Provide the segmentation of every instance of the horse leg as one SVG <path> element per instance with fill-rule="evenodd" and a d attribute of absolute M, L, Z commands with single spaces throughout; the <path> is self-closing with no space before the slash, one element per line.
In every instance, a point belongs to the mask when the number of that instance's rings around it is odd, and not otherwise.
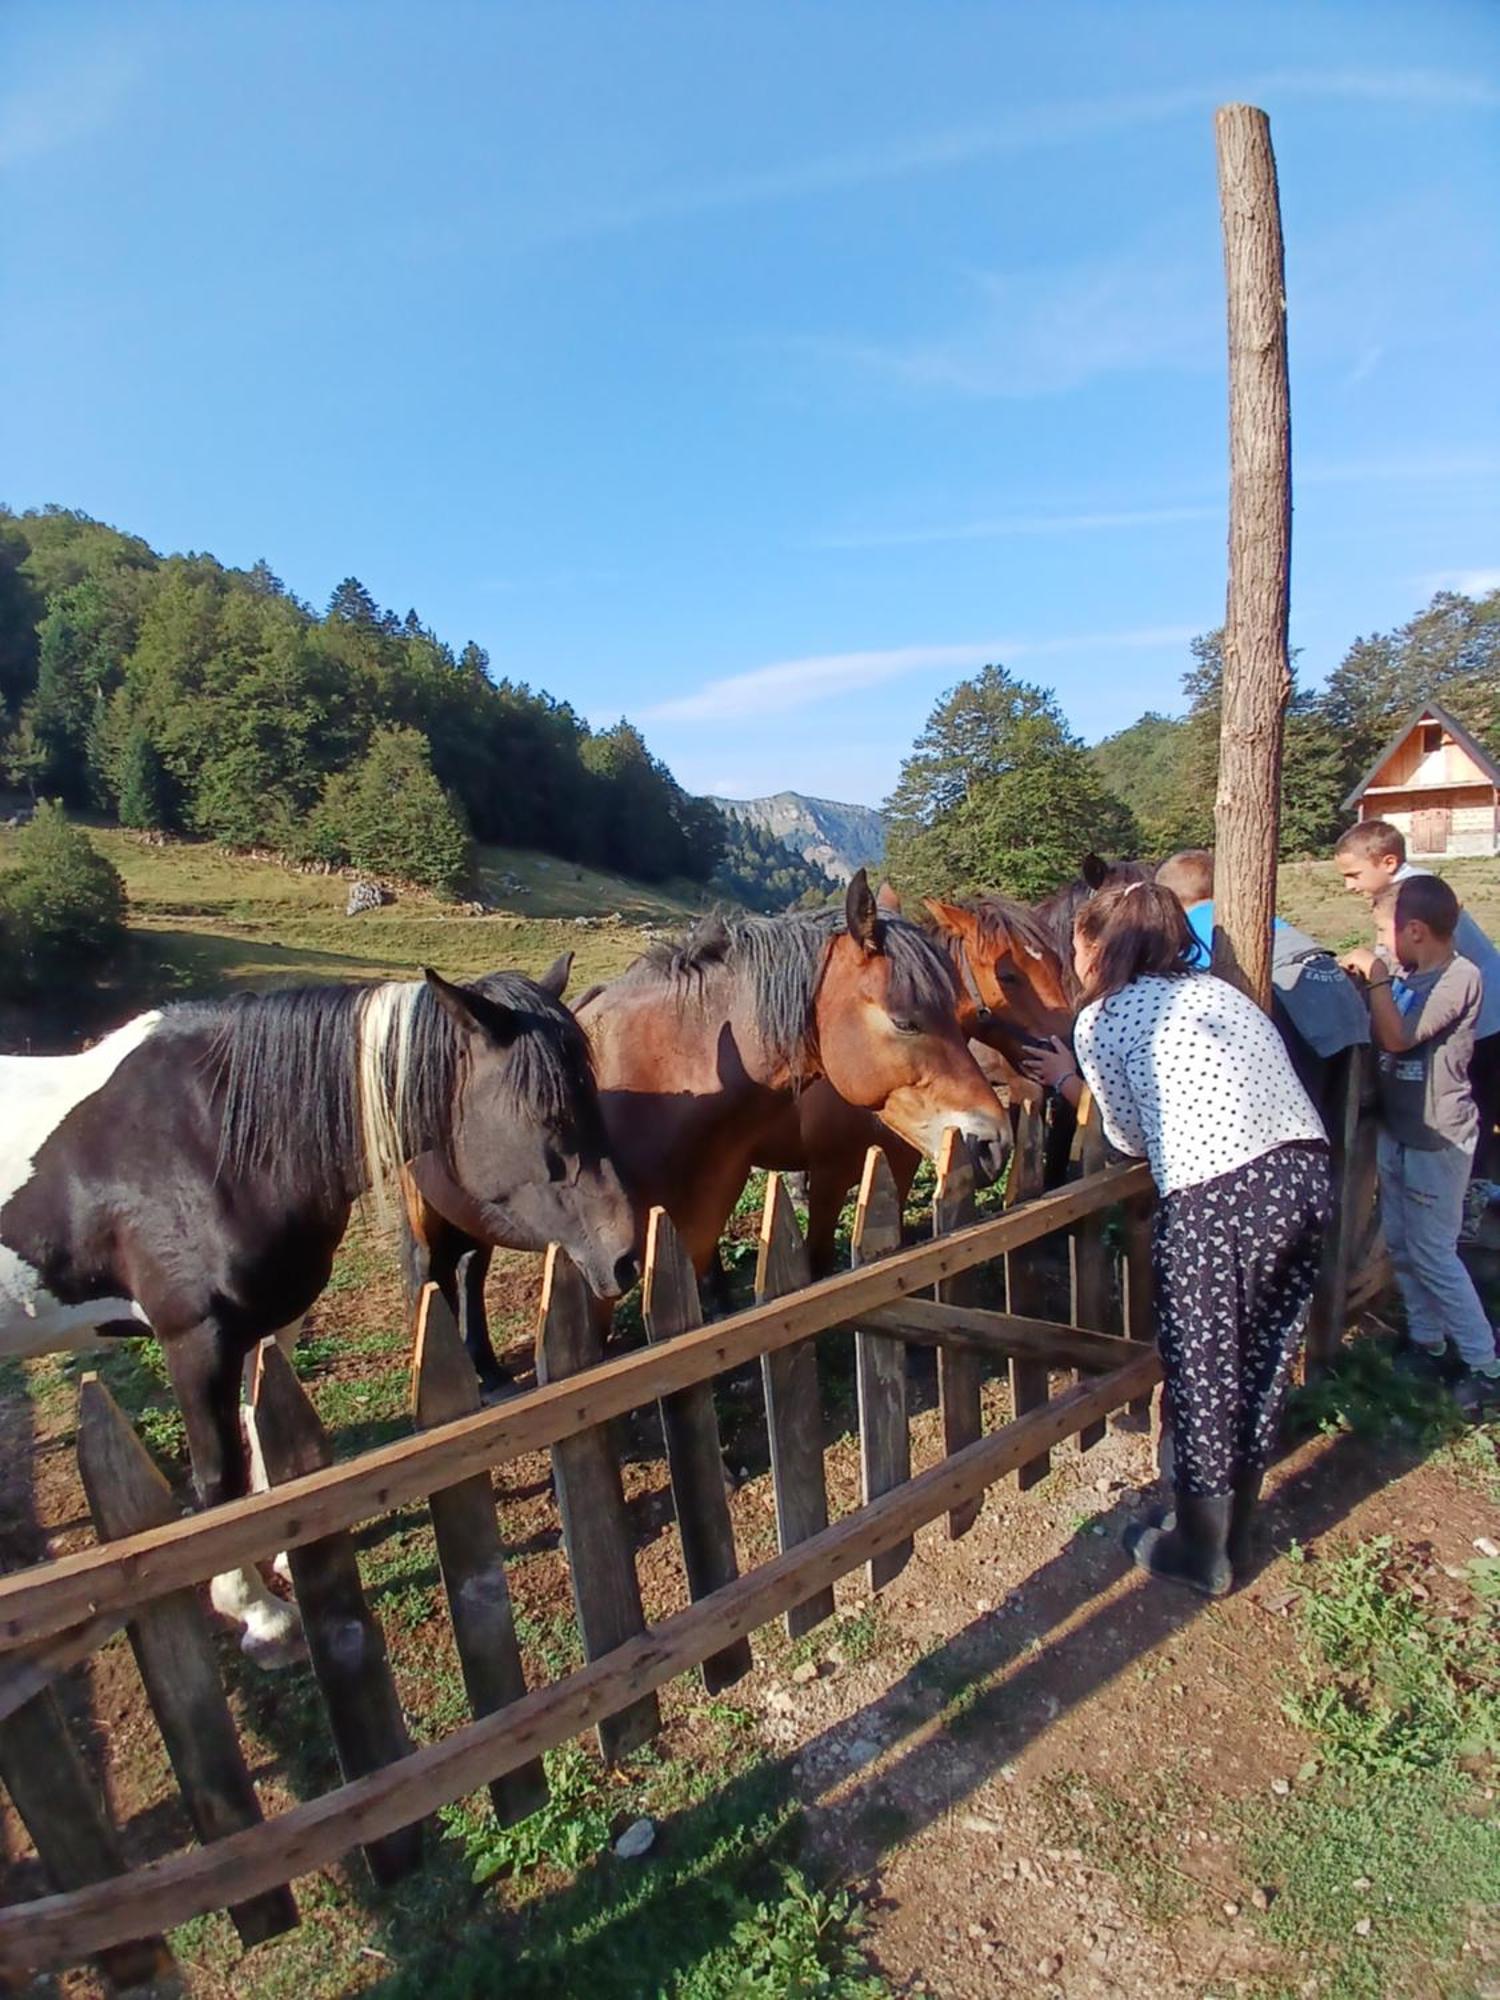
<path fill-rule="evenodd" d="M 832 1275 L 838 1269 L 837 1248 L 837 1230 L 845 1199 L 853 1182 L 845 1167 L 813 1167 L 808 1174 L 808 1219 L 807 1244 L 810 1274 L 814 1282 Z"/>
<path fill-rule="evenodd" d="M 240 1429 L 240 1391 L 246 1348 L 210 1320 L 161 1342 L 170 1377 L 184 1420 L 196 1494 L 203 1509 L 243 1495 L 246 1485 L 246 1452 Z M 266 1667 L 289 1664 L 301 1651 L 301 1626 L 296 1607 L 273 1595 L 253 1565 L 214 1577 L 209 1591 L 213 1609 L 242 1627 L 241 1648 L 252 1661 Z"/>
<path fill-rule="evenodd" d="M 492 1255 L 492 1249 L 467 1237 L 459 1237 L 464 1247 L 457 1258 L 456 1283 L 457 1302 L 456 1313 L 460 1333 L 478 1380 L 482 1397 L 488 1398 L 511 1387 L 514 1377 L 497 1357 L 489 1335 L 485 1302 L 485 1285 Z"/>

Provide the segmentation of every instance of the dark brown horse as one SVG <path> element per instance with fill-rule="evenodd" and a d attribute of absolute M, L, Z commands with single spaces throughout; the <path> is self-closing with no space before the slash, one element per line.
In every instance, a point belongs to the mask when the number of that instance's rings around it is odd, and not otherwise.
<path fill-rule="evenodd" d="M 652 949 L 619 979 L 582 997 L 576 1013 L 590 1040 L 611 1153 L 640 1204 L 666 1208 L 699 1275 L 709 1268 L 721 1231 L 770 1133 L 798 1092 L 825 1076 L 838 1095 L 876 1117 L 882 1128 L 921 1153 L 935 1154 L 945 1131 L 954 1126 L 975 1140 L 984 1172 L 999 1174 L 1010 1143 L 1004 1115 L 958 1024 L 958 983 L 951 958 L 918 926 L 879 911 L 862 870 L 850 885 L 843 913 L 708 919 L 680 944 Z M 453 1221 L 419 1168 L 412 1217 L 417 1237 L 413 1277 L 434 1279 L 455 1299 L 471 1357 L 487 1385 L 503 1379 L 484 1328 L 482 1288 L 487 1256 Z"/>
<path fill-rule="evenodd" d="M 971 902 L 924 901 L 939 944 L 949 956 L 959 990 L 958 1022 L 987 1078 L 1008 1105 L 1039 1098 L 1039 1089 L 1018 1072 L 1027 1043 L 1070 1033 L 1072 1017 L 1064 966 L 1049 937 L 1026 906 L 994 894 Z M 857 1184 L 869 1146 L 883 1147 L 903 1203 L 922 1155 L 881 1128 L 872 1115 L 841 1099 L 826 1079 L 811 1086 L 784 1109 L 755 1159 L 756 1166 L 806 1174 L 809 1257 L 814 1278 L 833 1271 L 838 1219 L 850 1189 Z M 892 891 L 881 888 L 882 907 L 899 908 Z"/>

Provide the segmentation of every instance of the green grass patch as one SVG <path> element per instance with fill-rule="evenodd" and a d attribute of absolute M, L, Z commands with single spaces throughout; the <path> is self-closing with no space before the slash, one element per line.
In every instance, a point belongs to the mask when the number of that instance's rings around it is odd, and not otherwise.
<path fill-rule="evenodd" d="M 1316 1381 L 1295 1389 L 1288 1401 L 1287 1428 L 1292 1438 L 1349 1433 L 1373 1444 L 1401 1443 L 1422 1451 L 1452 1443 L 1464 1433 L 1464 1422 L 1451 1398 L 1436 1384 L 1406 1375 L 1395 1366 L 1395 1347 L 1386 1340 L 1363 1338 L 1344 1347 L 1330 1369 Z"/>
<path fill-rule="evenodd" d="M 1373 2000 L 1470 1992 L 1453 1967 L 1473 1907 L 1500 1903 L 1500 1825 L 1491 1812 L 1481 1818 L 1476 1787 L 1449 1770 L 1426 1770 L 1352 1782 L 1325 1776 L 1274 1805 L 1256 1806 L 1246 1828 L 1244 1850 L 1254 1878 L 1275 1892 L 1263 1923 L 1267 1936 L 1317 1966 L 1319 2000 Z"/>
<path fill-rule="evenodd" d="M 1313 1567 L 1297 1554 L 1310 1579 L 1298 1613 L 1303 1637 L 1304 1685 L 1286 1697 L 1286 1712 L 1313 1735 L 1330 1765 L 1376 1778 L 1450 1767 L 1457 1759 L 1490 1755 L 1500 1748 L 1500 1603 L 1481 1595 L 1467 1612 L 1435 1609 L 1399 1542 L 1380 1535 Z"/>
<path fill-rule="evenodd" d="M 710 1795 L 658 1825 L 657 1843 L 644 1859 L 623 1863 L 607 1850 L 608 1835 L 626 1816 L 653 1811 L 679 1781 L 667 1759 L 634 1758 L 621 1774 L 603 1773 L 577 1750 L 565 1774 L 568 1802 L 584 1822 L 583 1843 L 596 1848 L 572 1881 L 549 1892 L 558 1844 L 570 1838 L 547 1811 L 533 1817 L 552 1829 L 525 1882 L 536 1887 L 515 1913 L 475 1919 L 458 1937 L 413 1939 L 400 1971 L 378 1990 L 389 2000 L 473 2000 L 499 1992 L 515 2000 L 793 2000 L 887 2000 L 891 1990 L 870 1967 L 864 1945 L 864 1913 L 846 1890 L 816 1884 L 795 1868 L 801 1818 L 780 1766 L 754 1762 L 734 1776 L 715 1771 Z M 520 1828 L 505 1836 L 514 1848 Z"/>
<path fill-rule="evenodd" d="M 1299 1958 L 1298 1991 L 1310 1967 L 1323 2000 L 1380 2000 L 1474 1991 L 1458 1962 L 1473 1913 L 1500 1903 L 1500 1830 L 1491 1781 L 1500 1733 L 1500 1564 L 1471 1563 L 1465 1589 L 1436 1600 L 1405 1547 L 1388 1535 L 1347 1548 L 1317 1565 L 1298 1555 L 1306 1585 L 1299 1611 L 1304 1683 L 1287 1697 L 1287 1711 L 1309 1732 L 1318 1755 L 1285 1800 L 1255 1799 L 1242 1810 L 1242 1847 L 1251 1876 L 1274 1893 L 1263 1923 L 1267 1936 Z"/>

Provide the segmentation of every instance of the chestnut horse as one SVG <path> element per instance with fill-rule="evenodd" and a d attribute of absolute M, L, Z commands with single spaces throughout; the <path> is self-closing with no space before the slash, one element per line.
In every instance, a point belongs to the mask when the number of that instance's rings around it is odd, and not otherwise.
<path fill-rule="evenodd" d="M 950 958 L 959 990 L 958 1023 L 993 1086 L 1006 1089 L 1010 1103 L 1038 1089 L 1017 1073 L 1027 1043 L 1070 1033 L 1072 1021 L 1067 973 L 1050 938 L 1027 907 L 997 894 L 968 903 L 923 899 L 940 944 Z M 754 1160 L 758 1167 L 806 1173 L 809 1258 L 815 1279 L 834 1270 L 837 1225 L 846 1197 L 859 1178 L 869 1146 L 882 1145 L 903 1203 L 920 1162 L 921 1153 L 884 1131 L 870 1114 L 840 1097 L 826 1079 L 812 1085 L 784 1110 Z M 893 890 L 881 887 L 881 907 L 899 909 Z"/>
<path fill-rule="evenodd" d="M 682 943 L 653 948 L 618 979 L 583 996 L 575 1012 L 590 1041 L 611 1154 L 641 1207 L 664 1206 L 700 1276 L 710 1266 L 722 1229 L 772 1131 L 799 1091 L 824 1076 L 840 1098 L 860 1107 L 917 1152 L 935 1155 L 945 1131 L 954 1126 L 977 1141 L 981 1170 L 995 1177 L 1008 1157 L 1009 1136 L 1003 1110 L 969 1050 L 958 1020 L 958 983 L 952 959 L 918 926 L 880 911 L 862 870 L 849 885 L 844 912 L 707 919 Z M 411 1277 L 436 1281 L 454 1299 L 471 1357 L 486 1387 L 504 1380 L 483 1324 L 483 1279 L 489 1253 L 453 1225 L 419 1170 L 410 1215 L 416 1239 Z"/>

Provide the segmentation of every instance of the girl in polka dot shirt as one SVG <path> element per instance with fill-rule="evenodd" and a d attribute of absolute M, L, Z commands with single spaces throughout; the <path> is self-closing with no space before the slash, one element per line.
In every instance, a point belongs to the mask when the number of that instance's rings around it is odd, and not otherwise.
<path fill-rule="evenodd" d="M 1140 1566 L 1217 1597 L 1250 1562 L 1250 1527 L 1308 1315 L 1331 1204 L 1327 1145 L 1323 1129 L 1269 1016 L 1229 983 L 1193 968 L 1194 940 L 1181 905 L 1170 891 L 1150 883 L 1106 888 L 1079 909 L 1073 954 L 1085 1001 L 1075 1026 L 1075 1055 L 1059 1043 L 1033 1060 L 1030 1072 L 1076 1102 L 1088 1083 L 1112 1146 L 1148 1159 L 1160 1194 L 1153 1237 L 1154 1306 L 1170 1411 L 1176 1508 L 1161 1524 L 1132 1529 L 1126 1542 Z"/>

